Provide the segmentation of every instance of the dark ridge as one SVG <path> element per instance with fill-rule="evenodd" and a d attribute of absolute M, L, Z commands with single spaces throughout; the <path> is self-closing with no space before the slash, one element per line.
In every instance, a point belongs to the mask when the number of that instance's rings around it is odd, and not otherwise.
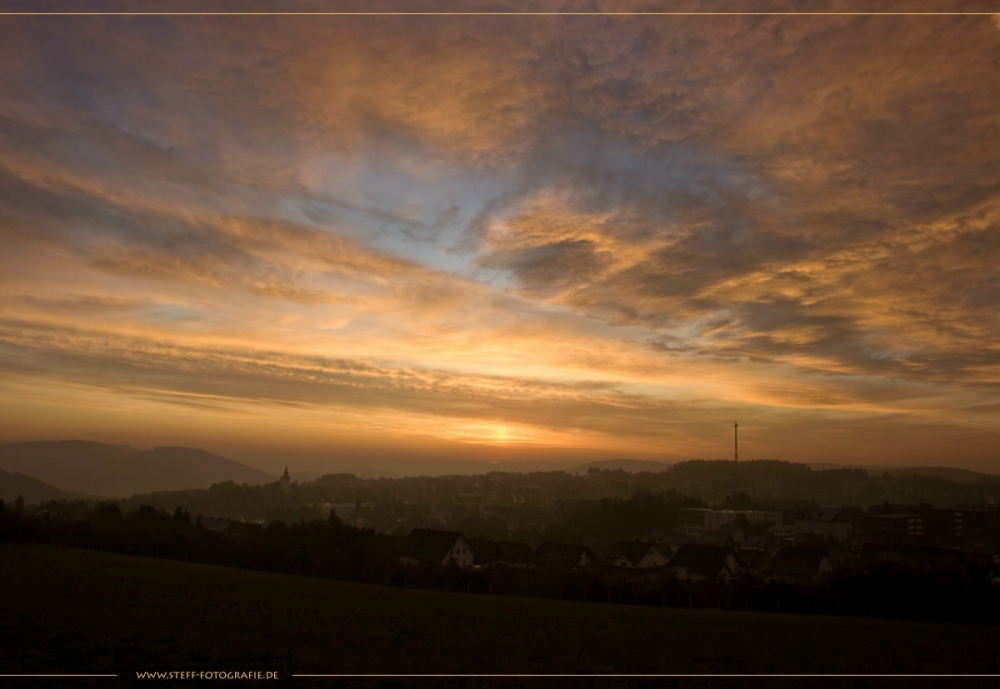
<path fill-rule="evenodd" d="M 213 484 L 228 481 L 253 485 L 270 482 L 277 479 L 264 472 L 203 450 L 179 447 L 160 447 L 144 451 L 124 445 L 110 445 L 92 441 L 68 440 L 0 444 L 0 469 L 27 475 L 63 491 L 115 497 L 124 497 L 139 493 L 209 487 Z"/>

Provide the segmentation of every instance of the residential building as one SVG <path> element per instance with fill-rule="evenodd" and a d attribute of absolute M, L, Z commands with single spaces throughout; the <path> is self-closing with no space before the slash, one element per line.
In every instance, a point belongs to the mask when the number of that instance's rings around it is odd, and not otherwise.
<path fill-rule="evenodd" d="M 680 508 L 678 512 L 678 526 L 696 529 L 716 530 L 721 527 L 736 522 L 739 517 L 744 517 L 750 526 L 782 524 L 783 516 L 780 511 L 756 510 L 721 510 L 705 508 Z"/>
<path fill-rule="evenodd" d="M 586 546 L 580 545 L 547 542 L 541 544 L 533 553 L 531 558 L 540 568 L 567 571 L 572 571 L 589 567 L 600 562 L 600 558 L 595 555 L 591 549 Z"/>
<path fill-rule="evenodd" d="M 993 509 L 981 509 L 962 508 L 958 509 L 928 509 L 925 516 L 927 536 L 931 541 L 942 543 L 963 543 L 969 536 L 1000 536 L 1000 511 Z"/>
<path fill-rule="evenodd" d="M 683 544 L 669 561 L 667 566 L 672 575 L 681 581 L 713 581 L 726 582 L 744 573 L 746 569 L 746 564 L 736 551 L 730 547 L 699 544 Z"/>
<path fill-rule="evenodd" d="M 774 557 L 769 572 L 765 578 L 771 581 L 780 581 L 803 584 L 819 583 L 830 577 L 833 569 L 829 553 L 825 550 L 820 548 L 798 545 L 781 548 Z"/>
<path fill-rule="evenodd" d="M 707 508 L 680 508 L 678 512 L 678 524 L 683 527 L 693 527 L 699 529 L 715 530 L 724 525 L 735 521 L 737 512 L 733 510 L 715 510 Z"/>
<path fill-rule="evenodd" d="M 766 525 L 779 525 L 783 523 L 783 515 L 781 511 L 773 510 L 738 510 L 736 515 L 743 515 L 751 526 Z"/>
<path fill-rule="evenodd" d="M 970 537 L 988 538 L 1000 536 L 1000 510 L 990 509 L 955 508 L 950 509 L 932 508 L 929 504 L 913 505 L 895 505 L 885 504 L 873 508 L 863 519 L 864 531 L 874 539 L 885 543 L 922 542 L 944 545 L 964 544 Z"/>
<path fill-rule="evenodd" d="M 882 544 L 868 543 L 861 549 L 861 561 L 867 565 L 889 565 L 920 572 L 924 574 L 930 571 L 949 572 L 961 571 L 965 566 L 968 558 L 956 549 L 914 544 Z"/>
<path fill-rule="evenodd" d="M 464 569 L 472 567 L 475 553 L 469 541 L 459 532 L 430 529 L 413 529 L 400 546 L 399 555 L 401 563 L 405 565 L 430 565 L 445 566 L 454 565 Z"/>
<path fill-rule="evenodd" d="M 502 541 L 484 541 L 473 541 L 472 546 L 475 551 L 476 565 L 488 568 L 498 568 L 502 567 L 524 569 L 534 568 L 538 566 L 532 558 L 532 548 L 526 543 Z"/>
<path fill-rule="evenodd" d="M 898 514 L 875 514 L 865 515 L 862 522 L 864 533 L 876 541 L 890 543 L 900 543 L 908 541 L 923 540 L 927 534 L 925 519 L 925 513 L 900 513 Z"/>
<path fill-rule="evenodd" d="M 858 520 L 854 514 L 844 509 L 809 506 L 797 512 L 794 517 L 796 532 L 800 534 L 811 534 L 821 536 L 830 536 L 839 541 L 845 541 L 855 530 L 855 525 Z"/>
<path fill-rule="evenodd" d="M 667 563 L 668 557 L 661 546 L 654 543 L 635 541 L 617 541 L 605 557 L 606 564 L 617 567 L 634 568 L 662 567 Z"/>

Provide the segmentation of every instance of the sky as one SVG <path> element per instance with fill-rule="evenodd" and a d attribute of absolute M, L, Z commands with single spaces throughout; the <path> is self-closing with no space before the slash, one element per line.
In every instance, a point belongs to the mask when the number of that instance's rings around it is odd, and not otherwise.
<path fill-rule="evenodd" d="M 354 463 L 432 470 L 564 466 L 617 456 L 668 461 L 733 457 L 733 423 L 740 422 L 740 457 L 852 464 L 957 466 L 1000 472 L 1000 17 L 994 16 L 420 16 L 0 17 L 0 442 L 78 438 L 119 443 L 202 447 L 268 470 L 329 468 Z M 662 10 L 652 3 L 466 3 L 471 10 Z M 988 12 L 990 3 L 892 4 L 891 10 Z M 455 9 L 455 5 L 366 3 L 365 11 Z M 847 11 L 848 4 L 758 5 L 779 10 Z M 748 11 L 750 4 L 673 4 L 670 9 Z M 280 9 L 358 9 L 350 4 L 283 4 Z M 86 9 L 163 9 L 150 4 L 89 4 Z"/>

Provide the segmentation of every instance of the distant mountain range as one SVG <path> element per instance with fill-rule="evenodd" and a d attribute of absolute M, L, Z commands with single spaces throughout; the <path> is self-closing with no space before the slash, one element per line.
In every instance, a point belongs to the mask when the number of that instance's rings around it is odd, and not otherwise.
<path fill-rule="evenodd" d="M 150 493 L 208 488 L 213 484 L 229 481 L 254 485 L 276 481 L 278 477 L 204 450 L 179 447 L 161 447 L 150 450 L 137 450 L 128 446 L 74 440 L 68 441 L 10 443 L 0 445 L 0 499 L 11 503 L 19 494 L 30 504 L 52 500 L 102 497 L 121 498 Z M 870 478 L 880 476 L 887 471 L 894 479 L 915 475 L 971 484 L 983 479 L 997 479 L 997 475 L 950 467 L 900 467 L 864 466 Z M 569 474 L 587 474 L 590 469 L 658 473 L 670 470 L 675 465 L 658 461 L 623 458 L 586 463 L 566 469 Z M 361 478 L 392 476 L 389 472 L 358 466 L 348 471 Z M 829 463 L 815 463 L 808 465 L 814 470 L 863 467 Z M 304 471 L 292 475 L 296 481 L 307 482 L 319 477 L 319 471 Z"/>
<path fill-rule="evenodd" d="M 848 465 L 832 463 L 811 463 L 807 465 L 814 470 L 824 470 L 844 468 L 865 469 L 870 477 L 876 477 L 886 473 L 895 478 L 903 477 L 918 476 L 925 478 L 940 478 L 961 483 L 974 483 L 980 480 L 998 478 L 998 474 L 980 472 L 962 468 L 925 466 L 898 467 L 863 465 L 852 464 Z"/>
<path fill-rule="evenodd" d="M 0 446 L 0 470 L 19 473 L 38 480 L 41 485 L 69 492 L 111 497 L 127 497 L 135 494 L 161 491 L 206 488 L 213 484 L 231 480 L 237 483 L 258 484 L 276 481 L 278 477 L 203 450 L 179 447 L 160 447 L 149 450 L 138 450 L 125 445 L 110 445 L 97 442 L 72 441 L 9 443 Z"/>
<path fill-rule="evenodd" d="M 624 459 L 618 459 L 593 462 L 572 467 L 565 470 L 568 474 L 586 474 L 592 468 L 615 471 L 623 470 L 629 473 L 637 473 L 646 472 L 657 473 L 665 471 L 671 468 L 672 464 L 649 460 Z"/>
<path fill-rule="evenodd" d="M 961 468 L 924 466 L 920 467 L 897 467 L 828 463 L 812 463 L 807 465 L 814 470 L 820 470 L 846 468 L 864 468 L 870 477 L 877 477 L 886 472 L 893 478 L 916 476 L 928 478 L 938 477 L 951 481 L 962 483 L 973 483 L 985 479 L 998 479 L 998 474 L 985 473 Z M 590 468 L 605 470 L 623 470 L 629 473 L 651 472 L 655 473 L 669 470 L 674 465 L 652 460 L 614 459 L 578 465 L 565 470 L 568 474 L 587 474 Z"/>
<path fill-rule="evenodd" d="M 933 478 L 937 477 L 961 483 L 973 483 L 985 479 L 998 479 L 997 474 L 979 472 L 966 469 L 950 467 L 867 467 L 869 476 L 878 475 L 885 471 L 892 477 L 907 477 L 915 475 L 927 478 Z"/>

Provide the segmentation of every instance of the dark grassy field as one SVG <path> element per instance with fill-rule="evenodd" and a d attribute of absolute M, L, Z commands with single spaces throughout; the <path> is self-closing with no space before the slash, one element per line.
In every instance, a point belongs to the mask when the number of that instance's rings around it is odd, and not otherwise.
<path fill-rule="evenodd" d="M 38 545 L 0 544 L 0 674 L 71 672 L 133 674 L 145 670 L 276 670 L 289 683 L 309 683 L 290 675 L 304 673 L 993 673 L 1000 672 L 1000 627 L 809 616 L 668 609 L 440 593 L 355 584 Z"/>

